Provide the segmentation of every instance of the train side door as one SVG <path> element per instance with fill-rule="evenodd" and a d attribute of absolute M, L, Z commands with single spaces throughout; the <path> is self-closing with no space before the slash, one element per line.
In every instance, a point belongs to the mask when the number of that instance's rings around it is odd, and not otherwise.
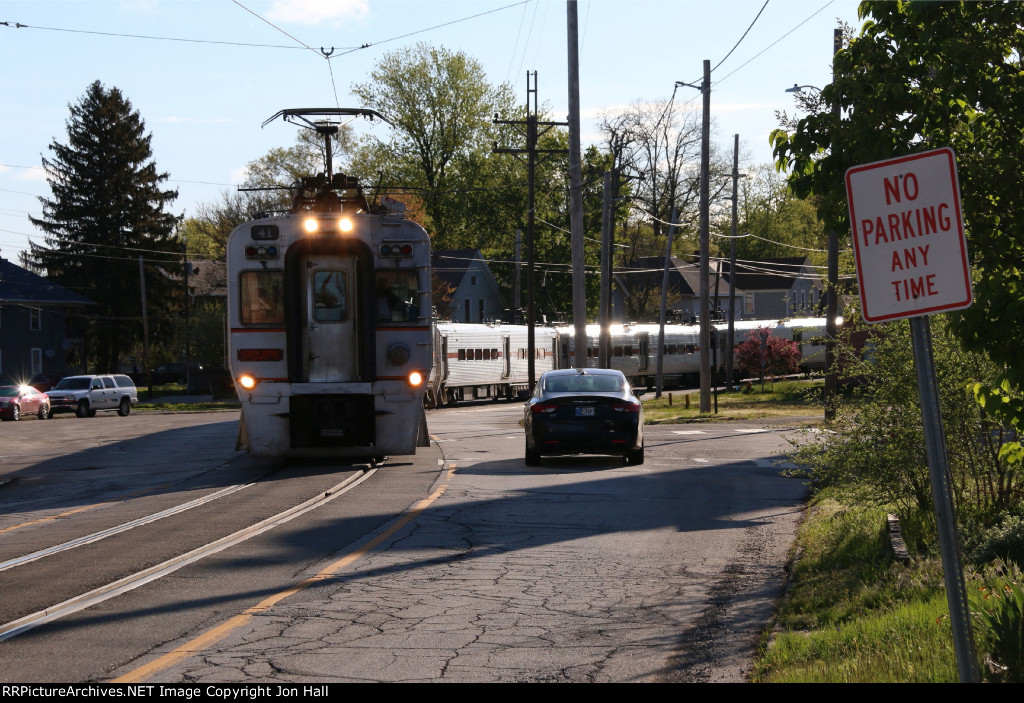
<path fill-rule="evenodd" d="M 640 372 L 648 370 L 649 364 L 649 333 L 644 332 L 638 335 L 639 359 L 638 358 Z"/>
<path fill-rule="evenodd" d="M 501 379 L 506 379 L 510 377 L 511 369 L 511 350 L 510 337 L 507 335 L 502 335 L 502 352 L 503 356 L 502 373 Z"/>
<path fill-rule="evenodd" d="M 303 265 L 304 276 L 303 287 L 305 299 L 305 324 L 304 339 L 306 356 L 305 373 L 308 382 L 343 382 L 357 379 L 359 374 L 358 361 L 359 357 L 357 316 L 358 309 L 355 258 L 333 255 L 318 255 L 305 258 Z"/>

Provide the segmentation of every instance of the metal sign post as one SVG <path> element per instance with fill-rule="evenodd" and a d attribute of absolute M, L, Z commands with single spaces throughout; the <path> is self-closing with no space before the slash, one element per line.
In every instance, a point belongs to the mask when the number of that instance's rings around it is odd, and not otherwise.
<path fill-rule="evenodd" d="M 850 168 L 845 177 L 863 317 L 869 324 L 909 317 L 919 390 L 926 450 L 952 630 L 960 680 L 964 682 L 979 682 L 979 678 L 957 532 L 932 349 L 929 315 L 968 307 L 973 302 L 954 153 L 945 148 Z"/>

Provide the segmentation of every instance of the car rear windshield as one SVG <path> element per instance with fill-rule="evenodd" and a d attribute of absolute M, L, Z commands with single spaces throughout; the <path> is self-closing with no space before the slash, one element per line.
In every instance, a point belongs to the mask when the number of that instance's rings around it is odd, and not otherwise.
<path fill-rule="evenodd" d="M 88 389 L 90 386 L 90 378 L 76 377 L 78 378 L 67 378 L 63 379 L 55 386 L 55 390 L 77 390 Z"/>
<path fill-rule="evenodd" d="M 545 380 L 545 392 L 564 392 L 585 393 L 592 392 L 597 393 L 620 392 L 625 388 L 622 377 L 599 375 L 577 375 L 573 376 L 557 376 Z"/>

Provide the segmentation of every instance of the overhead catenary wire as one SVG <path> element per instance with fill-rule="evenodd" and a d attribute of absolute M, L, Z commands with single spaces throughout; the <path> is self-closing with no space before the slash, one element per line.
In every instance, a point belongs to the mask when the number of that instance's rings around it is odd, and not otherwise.
<path fill-rule="evenodd" d="M 719 86 L 730 77 L 747 66 L 762 55 L 777 45 L 783 40 L 823 11 L 835 2 L 835 0 L 828 0 L 825 4 L 801 21 L 791 29 L 772 42 L 770 44 L 725 75 L 720 77 L 716 77 L 716 82 Z M 700 92 L 683 103 L 683 105 L 687 105 L 700 97 Z M 697 79 L 690 83 L 697 83 Z"/>

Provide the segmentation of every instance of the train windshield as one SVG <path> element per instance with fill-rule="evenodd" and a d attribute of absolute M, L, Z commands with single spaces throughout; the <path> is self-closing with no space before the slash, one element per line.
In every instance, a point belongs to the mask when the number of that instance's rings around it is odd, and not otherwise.
<path fill-rule="evenodd" d="M 377 311 L 377 320 L 395 322 L 415 322 L 418 318 L 417 293 L 417 272 L 413 270 L 381 270 L 376 273 Z"/>
<path fill-rule="evenodd" d="M 280 324 L 284 322 L 284 278 L 282 270 L 252 270 L 240 272 L 239 283 L 240 320 L 244 324 Z"/>

